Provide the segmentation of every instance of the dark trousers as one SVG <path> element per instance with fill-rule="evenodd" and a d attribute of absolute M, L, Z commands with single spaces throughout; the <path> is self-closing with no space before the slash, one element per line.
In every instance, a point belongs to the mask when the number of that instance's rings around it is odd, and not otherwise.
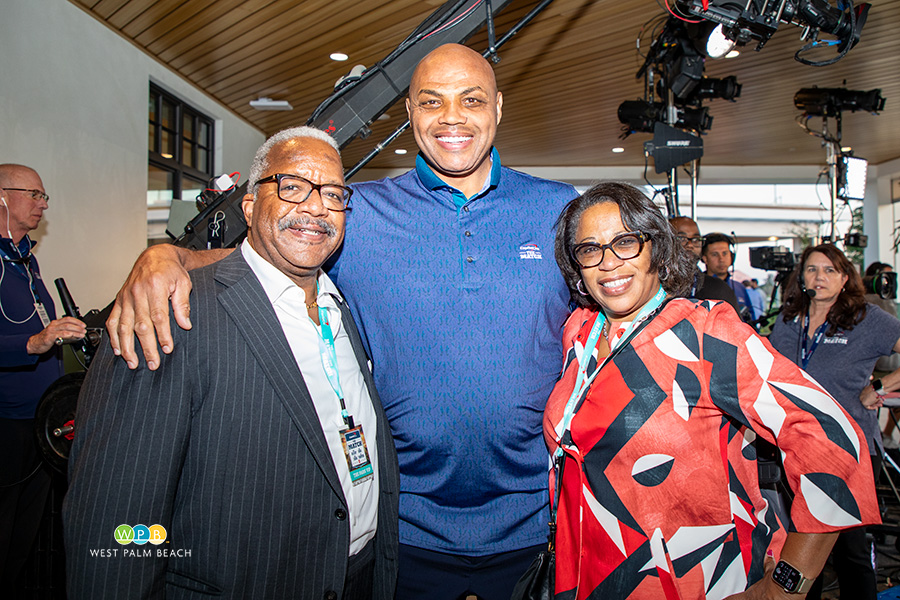
<path fill-rule="evenodd" d="M 481 600 L 509 600 L 515 584 L 528 568 L 537 554 L 546 548 L 546 544 L 498 554 L 475 557 L 456 555 L 436 552 L 401 544 L 399 554 L 399 575 L 395 600 L 457 600 L 473 594 Z"/>
<path fill-rule="evenodd" d="M 50 476 L 41 462 L 33 434 L 34 420 L 0 419 L 0 564 L 2 568 L 0 575 L 0 590 L 22 590 L 24 582 L 20 580 L 22 569 L 29 557 L 41 522 L 50 485 Z"/>
<path fill-rule="evenodd" d="M 877 584 L 871 547 L 867 540 L 865 526 L 841 531 L 836 541 L 831 554 L 833 567 L 837 575 L 841 599 L 874 600 L 877 596 Z M 820 575 L 806 596 L 807 600 L 818 600 L 821 596 L 824 578 Z M 871 459 L 876 482 L 879 476 L 882 463 L 881 455 L 873 455 Z"/>
<path fill-rule="evenodd" d="M 372 598 L 374 581 L 375 549 L 375 539 L 369 541 L 365 547 L 356 554 L 349 557 L 348 566 L 348 571 L 343 590 L 342 600 L 368 600 Z"/>

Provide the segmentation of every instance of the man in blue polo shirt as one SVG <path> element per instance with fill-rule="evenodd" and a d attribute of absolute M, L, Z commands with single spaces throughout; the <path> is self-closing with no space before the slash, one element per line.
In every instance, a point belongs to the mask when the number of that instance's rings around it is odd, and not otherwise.
<path fill-rule="evenodd" d="M 415 169 L 395 178 L 356 184 L 343 249 L 329 272 L 352 306 L 373 358 L 375 378 L 397 446 L 401 476 L 400 513 L 401 551 L 397 599 L 430 598 L 453 600 L 471 593 L 487 600 L 507 600 L 514 584 L 547 539 L 548 457 L 541 435 L 542 410 L 559 372 L 561 327 L 568 313 L 568 292 L 553 259 L 553 225 L 564 204 L 578 194 L 571 186 L 535 178 L 502 166 L 493 143 L 502 110 L 502 98 L 487 60 L 467 47 L 453 44 L 439 47 L 420 62 L 413 76 L 406 104 L 419 150 Z M 159 361 L 149 307 L 163 315 L 170 295 L 178 324 L 188 327 L 186 283 L 181 267 L 173 268 L 173 259 L 191 269 L 218 255 L 155 247 L 144 254 L 123 291 L 108 325 L 115 347 L 132 366 L 138 364 L 131 333 L 136 322 L 152 333 L 139 336 L 151 369 Z M 164 351 L 172 351 L 167 317 L 153 320 Z M 153 279 L 140 273 L 159 272 Z"/>

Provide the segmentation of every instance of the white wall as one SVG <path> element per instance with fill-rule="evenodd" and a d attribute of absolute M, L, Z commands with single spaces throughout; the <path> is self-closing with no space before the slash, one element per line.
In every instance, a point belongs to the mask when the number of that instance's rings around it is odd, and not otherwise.
<path fill-rule="evenodd" d="M 111 301 L 138 254 L 146 245 L 146 211 L 149 80 L 154 81 L 217 120 L 215 172 L 247 171 L 258 146 L 264 141 L 264 135 L 66 0 L 3 0 L 0 4 L 0 163 L 23 163 L 37 169 L 52 200 L 39 229 L 32 233 L 45 282 L 55 298 L 54 278 L 63 277 L 83 313 L 92 308 L 101 308 Z"/>

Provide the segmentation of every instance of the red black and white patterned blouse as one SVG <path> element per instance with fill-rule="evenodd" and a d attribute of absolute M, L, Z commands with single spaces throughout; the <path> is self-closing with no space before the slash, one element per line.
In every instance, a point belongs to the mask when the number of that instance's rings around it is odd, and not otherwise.
<path fill-rule="evenodd" d="M 649 599 L 718 599 L 743 590 L 762 577 L 767 549 L 778 559 L 787 531 L 759 491 L 755 441 L 758 436 L 778 445 L 790 486 L 796 494 L 790 514 L 794 531 L 815 533 L 880 522 L 867 444 L 857 426 L 825 390 L 739 319 L 727 303 L 673 299 L 599 372 L 577 405 L 577 411 L 562 444 L 567 455 L 558 510 L 556 598 Z M 552 453 L 559 445 L 562 414 L 575 383 L 578 359 L 597 313 L 580 308 L 567 320 L 563 343 L 566 353 L 563 375 L 549 399 L 544 420 L 545 437 Z"/>

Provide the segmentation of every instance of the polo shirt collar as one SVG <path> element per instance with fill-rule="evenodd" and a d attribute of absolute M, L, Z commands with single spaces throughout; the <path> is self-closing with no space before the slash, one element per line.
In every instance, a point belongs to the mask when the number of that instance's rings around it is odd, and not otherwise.
<path fill-rule="evenodd" d="M 498 152 L 494 146 L 491 151 L 489 159 L 491 160 L 491 169 L 488 180 L 484 184 L 479 192 L 467 199 L 462 192 L 440 179 L 429 165 L 420 152 L 416 156 L 416 172 L 419 179 L 426 188 L 433 191 L 441 189 L 451 191 L 454 203 L 460 207 L 467 202 L 483 194 L 490 189 L 495 188 L 499 184 L 500 178 L 501 165 Z"/>

